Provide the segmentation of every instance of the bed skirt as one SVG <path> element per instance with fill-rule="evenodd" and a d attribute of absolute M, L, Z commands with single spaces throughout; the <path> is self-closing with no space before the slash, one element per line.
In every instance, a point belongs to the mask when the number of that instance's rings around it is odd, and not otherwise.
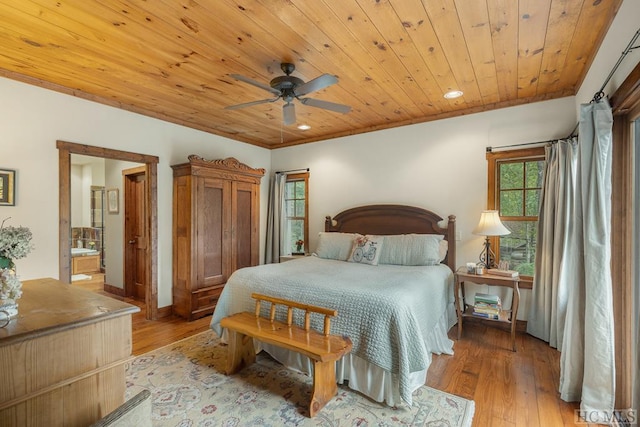
<path fill-rule="evenodd" d="M 403 402 L 400 397 L 398 380 L 396 375 L 353 354 L 348 354 L 336 362 L 336 378 L 339 384 L 345 384 L 350 388 L 378 402 L 383 402 L 392 407 L 400 406 L 404 403 L 409 405 L 413 402 Z M 430 364 L 432 354 L 446 354 L 453 355 L 453 341 L 447 338 L 447 332 L 456 323 L 455 309 L 451 303 L 425 341 L 428 348 L 428 355 L 429 359 L 426 364 L 427 369 L 410 373 L 410 384 L 412 393 L 426 383 L 427 371 Z M 309 358 L 298 353 L 254 340 L 257 351 L 264 350 L 276 360 L 289 368 L 311 375 L 313 371 L 313 365 Z"/>

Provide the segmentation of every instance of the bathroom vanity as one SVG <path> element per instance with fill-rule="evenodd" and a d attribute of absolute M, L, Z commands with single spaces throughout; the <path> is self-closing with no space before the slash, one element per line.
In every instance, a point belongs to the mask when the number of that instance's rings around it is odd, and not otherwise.
<path fill-rule="evenodd" d="M 83 248 L 72 248 L 72 282 L 75 284 L 100 285 L 104 285 L 104 274 L 101 270 L 100 263 L 100 252 L 95 250 Z"/>

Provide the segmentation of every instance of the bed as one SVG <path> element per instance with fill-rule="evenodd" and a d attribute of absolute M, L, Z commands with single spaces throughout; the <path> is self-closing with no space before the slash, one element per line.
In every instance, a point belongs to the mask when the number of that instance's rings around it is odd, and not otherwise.
<path fill-rule="evenodd" d="M 443 217 L 422 208 L 398 205 L 373 205 L 354 208 L 325 219 L 325 233 L 320 233 L 317 254 L 283 263 L 244 268 L 233 273 L 222 292 L 211 321 L 211 328 L 223 337 L 219 323 L 222 318 L 241 311 L 253 311 L 254 302 L 249 296 L 254 292 L 336 309 L 339 315 L 332 323 L 332 334 L 348 335 L 354 344 L 352 352 L 336 364 L 336 377 L 339 383 L 343 383 L 376 401 L 390 405 L 411 404 L 413 392 L 425 383 L 432 354 L 453 354 L 453 343 L 446 334 L 456 321 L 453 299 L 453 272 L 455 268 L 455 217 L 451 215 L 442 227 Z M 290 368 L 312 373 L 312 365 L 307 358 L 296 353 L 256 342 L 256 351 L 264 350 L 277 360 Z M 322 318 L 312 318 L 312 327 L 322 329 Z M 285 317 L 287 313 L 278 313 L 277 317 Z"/>

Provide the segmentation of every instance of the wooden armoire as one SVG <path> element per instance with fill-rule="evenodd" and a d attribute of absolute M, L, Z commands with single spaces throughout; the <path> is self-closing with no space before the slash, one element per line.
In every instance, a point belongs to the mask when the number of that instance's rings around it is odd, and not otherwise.
<path fill-rule="evenodd" d="M 266 170 L 252 168 L 233 158 L 207 160 L 195 155 L 189 155 L 188 163 L 173 165 L 173 312 L 189 320 L 193 320 L 212 313 L 224 286 L 232 272 L 240 268 L 257 265 L 259 261 L 259 202 L 260 182 Z"/>

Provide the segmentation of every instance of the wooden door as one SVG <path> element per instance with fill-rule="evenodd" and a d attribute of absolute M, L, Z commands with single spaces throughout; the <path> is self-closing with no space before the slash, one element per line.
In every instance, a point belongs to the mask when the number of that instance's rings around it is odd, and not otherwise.
<path fill-rule="evenodd" d="M 245 182 L 234 182 L 232 190 L 232 206 L 231 210 L 232 220 L 232 248 L 231 253 L 232 267 L 232 271 L 242 268 L 257 265 L 259 254 L 259 232 L 258 228 L 259 224 L 257 189 L 254 184 Z"/>
<path fill-rule="evenodd" d="M 231 219 L 230 215 L 231 193 L 231 181 L 214 178 L 198 178 L 196 201 L 197 236 L 195 240 L 197 257 L 196 289 L 225 284 L 231 272 L 231 265 L 229 257 L 231 237 Z"/>
<path fill-rule="evenodd" d="M 124 222 L 124 228 L 125 232 L 124 245 L 125 295 L 145 301 L 147 282 L 146 265 L 145 260 L 147 255 L 148 241 L 148 227 L 145 221 L 146 213 L 145 181 L 146 177 L 144 169 L 141 173 L 137 167 L 132 174 L 124 170 Z"/>

